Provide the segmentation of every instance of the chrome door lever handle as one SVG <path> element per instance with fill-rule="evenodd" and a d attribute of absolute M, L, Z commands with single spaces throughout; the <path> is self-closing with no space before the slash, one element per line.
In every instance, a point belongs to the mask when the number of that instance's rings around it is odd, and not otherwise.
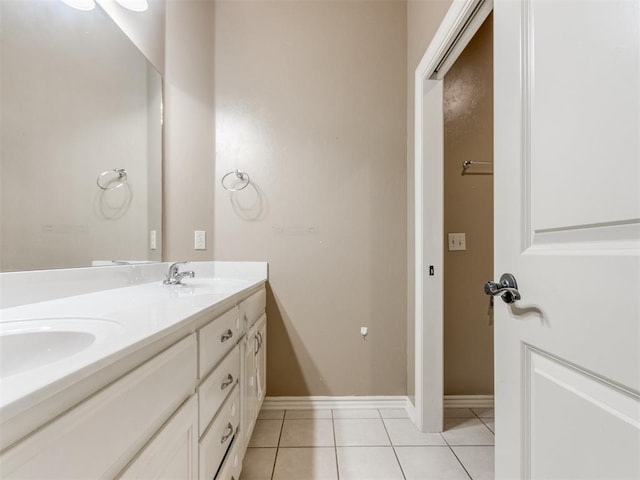
<path fill-rule="evenodd" d="M 495 296 L 500 295 L 503 301 L 508 304 L 512 304 L 516 301 L 521 299 L 521 295 L 520 295 L 515 277 L 511 273 L 506 273 L 501 276 L 499 283 L 489 281 L 484 286 L 484 291 L 486 295 Z"/>

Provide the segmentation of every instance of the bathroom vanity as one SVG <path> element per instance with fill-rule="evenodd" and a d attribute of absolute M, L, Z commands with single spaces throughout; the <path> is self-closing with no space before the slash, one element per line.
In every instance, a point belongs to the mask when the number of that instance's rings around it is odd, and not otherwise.
<path fill-rule="evenodd" d="M 4 478 L 122 478 L 239 479 L 243 457 L 265 394 L 266 368 L 266 263 L 199 262 L 186 266 L 197 274 L 177 285 L 161 285 L 168 264 L 82 269 L 88 281 L 77 285 L 64 275 L 83 275 L 82 271 L 59 271 L 57 281 L 66 283 L 62 293 L 36 293 L 31 302 L 14 305 L 4 297 L 0 318 L 0 343 L 3 363 L 0 384 L 0 475 Z M 2 274 L 3 295 L 15 289 L 13 298 L 30 297 L 19 286 L 51 283 L 56 271 Z M 18 276 L 31 273 L 39 277 L 28 281 Z"/>

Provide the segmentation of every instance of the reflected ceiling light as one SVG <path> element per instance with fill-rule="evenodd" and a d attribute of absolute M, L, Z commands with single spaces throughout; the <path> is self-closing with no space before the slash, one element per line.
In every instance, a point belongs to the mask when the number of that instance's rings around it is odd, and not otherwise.
<path fill-rule="evenodd" d="M 116 0 L 116 2 L 126 9 L 137 12 L 141 12 L 145 11 L 149 8 L 147 0 Z"/>
<path fill-rule="evenodd" d="M 79 10 L 86 11 L 92 10 L 95 8 L 96 4 L 94 0 L 62 0 L 62 2 L 69 6 Z"/>

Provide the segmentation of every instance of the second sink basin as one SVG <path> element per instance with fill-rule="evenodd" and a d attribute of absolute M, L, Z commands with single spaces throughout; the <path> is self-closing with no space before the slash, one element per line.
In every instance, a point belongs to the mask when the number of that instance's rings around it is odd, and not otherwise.
<path fill-rule="evenodd" d="M 5 378 L 55 363 L 73 356 L 85 350 L 111 333 L 117 333 L 122 327 L 116 322 L 104 319 L 84 318 L 34 318 L 0 322 L 0 378 Z"/>
<path fill-rule="evenodd" d="M 96 336 L 88 332 L 66 331 L 35 331 L 22 333 L 5 334 L 0 336 L 0 378 L 8 377 L 73 355 L 83 350 L 96 341 Z"/>

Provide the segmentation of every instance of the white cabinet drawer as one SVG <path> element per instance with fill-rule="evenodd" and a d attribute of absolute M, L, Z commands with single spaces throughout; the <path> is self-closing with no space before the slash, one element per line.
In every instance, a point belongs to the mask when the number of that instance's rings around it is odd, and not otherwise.
<path fill-rule="evenodd" d="M 193 480 L 197 479 L 197 417 L 198 413 L 197 404 L 197 398 L 194 394 L 163 427 L 157 435 L 143 450 L 139 456 L 132 462 L 117 480 L 131 480 L 135 479 L 146 480 L 174 479 Z"/>
<path fill-rule="evenodd" d="M 266 290 L 263 288 L 239 304 L 239 316 L 245 322 L 247 327 L 249 327 L 254 324 L 257 319 L 262 315 L 265 310 L 266 304 Z"/>
<path fill-rule="evenodd" d="M 199 330 L 198 334 L 199 338 L 199 372 L 200 378 L 204 378 L 213 368 L 236 344 L 240 338 L 244 326 L 239 317 L 237 307 L 234 307 Z"/>
<path fill-rule="evenodd" d="M 242 468 L 243 452 L 241 446 L 240 438 L 235 438 L 230 450 L 218 474 L 215 478 L 215 480 L 239 480 Z"/>
<path fill-rule="evenodd" d="M 220 411 L 213 423 L 200 442 L 199 449 L 199 478 L 202 480 L 209 480 L 213 479 L 217 472 L 223 459 L 225 453 L 237 434 L 238 430 L 240 414 L 240 401 L 239 388 L 235 387 L 231 394 Z"/>
<path fill-rule="evenodd" d="M 239 347 L 237 344 L 224 359 L 204 381 L 198 388 L 199 398 L 199 435 L 202 435 L 229 393 L 231 392 L 238 381 L 240 374 L 240 356 Z"/>
<path fill-rule="evenodd" d="M 0 459 L 3 478 L 74 479 L 113 478 L 148 440 L 186 398 L 192 394 L 196 378 L 196 336 L 192 334 L 80 404 L 68 413 L 60 417 L 8 451 Z"/>

